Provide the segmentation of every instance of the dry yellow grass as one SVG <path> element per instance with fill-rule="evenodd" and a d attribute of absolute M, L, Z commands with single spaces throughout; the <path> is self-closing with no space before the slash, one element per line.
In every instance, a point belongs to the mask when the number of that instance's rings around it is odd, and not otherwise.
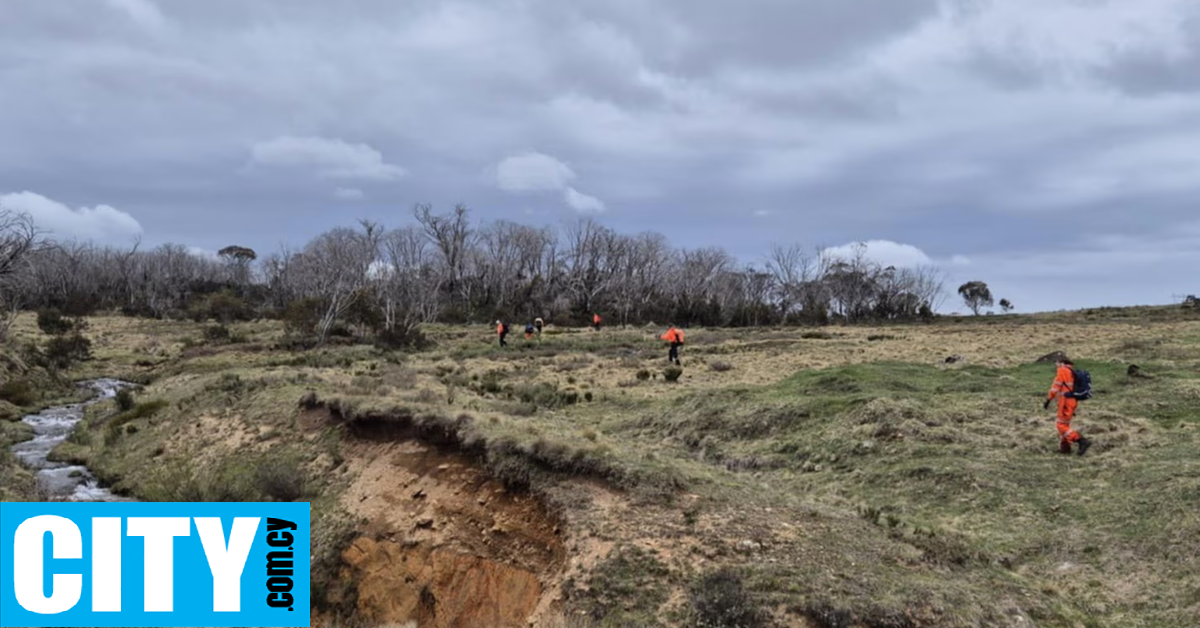
<path fill-rule="evenodd" d="M 270 321 L 230 326 L 247 343 L 185 348 L 201 336 L 199 325 L 100 316 L 90 320 L 96 358 L 76 374 L 140 378 L 151 383 L 138 396 L 169 401 L 168 410 L 139 423 L 139 432 L 105 444 L 98 434 L 85 446 L 93 467 L 125 489 L 148 497 L 166 481 L 151 470 L 177 464 L 202 473 L 233 460 L 272 460 L 283 454 L 298 456 L 317 489 L 320 509 L 337 510 L 337 497 L 366 465 L 345 426 L 296 405 L 309 392 L 343 410 L 348 422 L 372 413 L 399 424 L 472 417 L 456 429 L 462 447 L 481 441 L 480 464 L 502 474 L 526 474 L 538 494 L 561 513 L 570 549 L 594 557 L 564 572 L 553 590 L 573 593 L 566 616 L 581 608 L 612 622 L 678 621 L 687 603 L 683 592 L 697 576 L 721 565 L 739 567 L 756 600 L 779 616 L 833 626 L 843 611 L 880 626 L 909 612 L 914 625 L 1007 625 L 1019 616 L 1038 626 L 1184 626 L 1200 609 L 1200 568 L 1186 557 L 1200 553 L 1200 465 L 1195 457 L 1200 397 L 1200 320 L 1175 312 L 1150 310 L 1032 317 L 979 317 L 928 325 L 828 328 L 824 339 L 797 329 L 690 329 L 683 355 L 685 374 L 676 385 L 662 381 L 667 354 L 656 329 L 560 330 L 528 343 L 518 335 L 500 350 L 489 327 L 429 327 L 434 349 L 406 356 L 362 346 L 335 346 L 299 354 L 273 348 L 283 330 Z M 1079 425 L 1098 442 L 1086 458 L 1057 456 L 1052 416 L 1039 408 L 1053 370 L 1032 360 L 1063 349 L 1093 372 L 1100 394 L 1081 409 Z M 621 580 L 653 573 L 663 592 L 613 603 Z M 641 548 L 635 563 L 603 557 L 611 548 Z M 1132 380 L 1123 376 L 1127 363 L 1139 363 L 1152 378 Z M 15 328 L 23 340 L 40 337 L 28 317 Z"/>

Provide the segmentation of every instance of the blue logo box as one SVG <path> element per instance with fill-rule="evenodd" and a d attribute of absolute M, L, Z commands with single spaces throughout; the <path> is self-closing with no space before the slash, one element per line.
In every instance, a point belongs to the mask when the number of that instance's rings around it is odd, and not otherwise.
<path fill-rule="evenodd" d="M 310 505 L 306 503 L 80 503 L 58 502 L 14 503 L 0 503 L 0 627 L 139 627 L 288 628 L 310 626 Z"/>

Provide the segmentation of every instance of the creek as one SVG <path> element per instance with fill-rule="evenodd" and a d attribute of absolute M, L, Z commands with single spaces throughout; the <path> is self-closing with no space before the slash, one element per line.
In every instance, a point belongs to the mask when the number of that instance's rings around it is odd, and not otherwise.
<path fill-rule="evenodd" d="M 130 385 L 126 382 L 106 378 L 81 382 L 81 387 L 92 390 L 95 394 L 91 399 L 82 403 L 51 407 L 37 414 L 25 416 L 22 420 L 31 426 L 35 435 L 33 439 L 16 444 L 12 448 L 13 452 L 23 464 L 35 470 L 40 499 L 44 501 L 129 501 L 113 494 L 103 486 L 86 466 L 48 460 L 50 452 L 58 445 L 67 439 L 83 418 L 87 407 L 104 400 L 114 398 L 119 390 Z"/>

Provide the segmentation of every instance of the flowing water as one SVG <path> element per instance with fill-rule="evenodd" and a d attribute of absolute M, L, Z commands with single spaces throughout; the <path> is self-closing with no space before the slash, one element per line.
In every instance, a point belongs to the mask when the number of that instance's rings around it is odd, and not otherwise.
<path fill-rule="evenodd" d="M 66 439 L 82 419 L 87 406 L 114 397 L 120 389 L 130 384 L 112 379 L 99 379 L 82 383 L 81 386 L 95 391 L 96 395 L 92 400 L 82 403 L 50 408 L 38 414 L 24 417 L 23 421 L 32 426 L 35 436 L 32 440 L 16 444 L 13 448 L 14 454 L 26 465 L 36 470 L 38 488 L 43 499 L 49 501 L 128 501 L 124 498 L 113 495 L 107 488 L 99 486 L 98 481 L 86 466 L 74 465 L 46 460 L 51 450 Z"/>

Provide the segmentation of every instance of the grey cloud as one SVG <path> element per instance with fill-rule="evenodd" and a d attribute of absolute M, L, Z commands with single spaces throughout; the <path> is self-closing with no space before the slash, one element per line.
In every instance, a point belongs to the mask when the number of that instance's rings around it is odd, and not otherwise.
<path fill-rule="evenodd" d="M 71 207 L 117 206 L 143 226 L 148 241 L 173 240 L 215 251 L 233 240 L 268 249 L 365 216 L 393 226 L 409 219 L 413 203 L 470 204 L 481 218 L 535 219 L 551 224 L 603 209 L 603 221 L 623 231 L 659 230 L 681 245 L 721 245 L 752 262 L 773 239 L 828 245 L 873 239 L 916 247 L 937 261 L 962 255 L 1011 278 L 1013 301 L 1055 303 L 1028 274 L 1013 272 L 1049 247 L 1085 250 L 1095 235 L 1118 231 L 1163 244 L 1194 209 L 1196 163 L 1187 148 L 1199 127 L 1195 23 L 1187 21 L 1184 53 L 1122 27 L 1134 13 L 1126 4 L 1048 0 L 1030 11 L 999 2 L 912 0 L 877 2 L 771 1 L 747 5 L 709 0 L 551 2 L 546 0 L 428 2 L 289 0 L 5 0 L 0 8 L 0 191 L 33 190 Z M 532 148 L 566 165 L 574 175 L 542 190 L 507 191 L 482 172 Z M 1167 32 L 1188 15 L 1185 0 L 1150 0 L 1136 15 L 1139 25 Z M 256 144 L 287 138 L 322 138 L 269 161 L 294 164 L 243 170 Z M 319 175 L 376 174 L 349 182 Z M 1112 287 L 1133 295 L 1138 286 Z"/>

